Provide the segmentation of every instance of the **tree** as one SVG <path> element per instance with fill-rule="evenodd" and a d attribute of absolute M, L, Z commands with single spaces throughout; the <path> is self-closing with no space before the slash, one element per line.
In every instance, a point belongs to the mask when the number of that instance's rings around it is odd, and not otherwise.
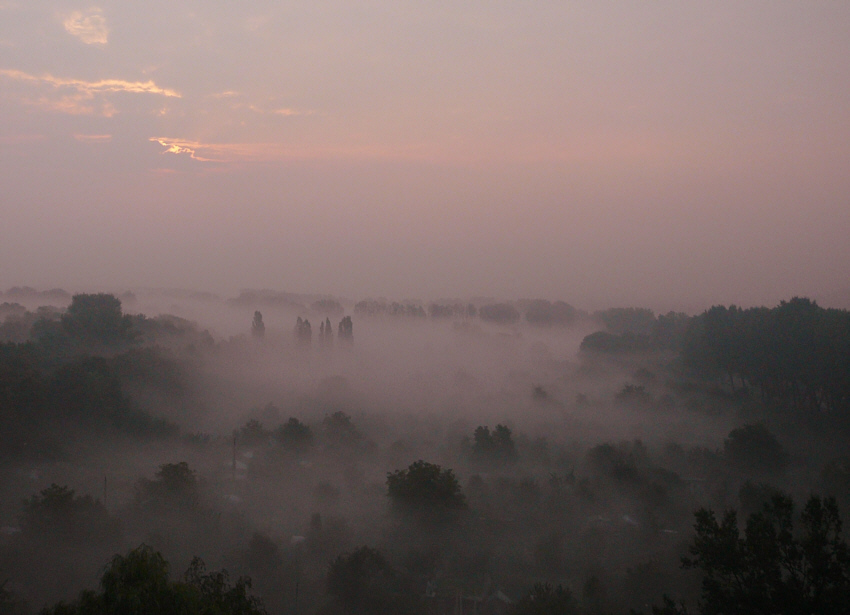
<path fill-rule="evenodd" d="M 327 581 L 328 592 L 344 613 L 363 615 L 410 614 L 423 612 L 422 605 L 410 581 L 394 569 L 380 552 L 364 545 L 351 553 L 338 556 L 331 564 L 328 572 Z"/>
<path fill-rule="evenodd" d="M 342 448 L 351 447 L 358 444 L 362 441 L 363 437 L 353 423 L 350 416 L 341 411 L 337 411 L 324 419 L 323 424 L 324 434 L 329 443 L 333 446 Z"/>
<path fill-rule="evenodd" d="M 312 340 L 312 329 L 309 320 L 303 320 L 300 316 L 297 318 L 295 330 L 296 338 L 301 344 L 309 345 Z"/>
<path fill-rule="evenodd" d="M 258 339 L 263 339 L 265 332 L 265 325 L 263 321 L 263 317 L 260 311 L 255 311 L 252 322 L 251 332 L 254 337 Z"/>
<path fill-rule="evenodd" d="M 251 583 L 249 578 L 241 577 L 231 586 L 227 571 L 207 573 L 203 561 L 195 557 L 181 581 L 169 580 L 170 565 L 160 553 L 143 544 L 124 556 L 116 555 L 108 565 L 101 578 L 99 592 L 89 590 L 82 592 L 76 601 L 58 604 L 41 612 L 45 615 L 132 615 L 142 613 L 156 613 L 160 615 L 264 615 L 265 611 L 259 599 L 249 594 Z"/>
<path fill-rule="evenodd" d="M 466 509 L 466 501 L 456 477 L 451 469 L 444 470 L 438 465 L 418 460 L 405 469 L 388 473 L 387 480 L 388 495 L 396 507 L 406 511 L 435 512 Z"/>
<path fill-rule="evenodd" d="M 250 419 L 247 423 L 238 430 L 233 433 L 240 443 L 249 446 L 260 446 L 269 442 L 271 435 L 264 427 L 262 423 L 255 419 Z"/>
<path fill-rule="evenodd" d="M 713 511 L 702 508 L 696 512 L 695 537 L 690 549 L 691 557 L 683 558 L 683 567 L 702 571 L 702 597 L 699 608 L 700 615 L 717 615 L 733 613 L 744 615 L 771 614 L 804 615 L 814 613 L 827 613 L 838 615 L 850 613 L 850 552 L 841 535 L 842 522 L 834 499 L 811 496 L 799 518 L 801 532 L 794 530 L 794 504 L 790 497 L 778 494 L 759 512 L 748 517 L 743 537 L 739 533 L 736 511 L 726 511 L 719 523 Z"/>
<path fill-rule="evenodd" d="M 200 500 L 199 485 L 195 472 L 191 470 L 187 462 L 183 462 L 161 465 L 155 476 L 155 480 L 143 479 L 139 480 L 136 492 L 136 502 L 140 505 L 149 505 L 157 508 L 191 510 L 197 508 Z"/>
<path fill-rule="evenodd" d="M 475 430 L 472 451 L 473 457 L 478 460 L 486 462 L 512 462 L 517 460 L 517 454 L 511 431 L 507 426 L 497 425 L 493 432 L 487 426 L 480 426 Z"/>
<path fill-rule="evenodd" d="M 622 334 L 628 332 L 635 334 L 647 334 L 651 333 L 655 322 L 655 316 L 652 310 L 645 308 L 611 308 L 606 310 L 594 313 L 594 316 L 603 322 L 609 332 L 616 334 Z"/>
<path fill-rule="evenodd" d="M 508 611 L 509 615 L 574 615 L 578 613 L 578 605 L 570 590 L 560 585 L 555 587 L 547 583 L 537 583 L 527 594 Z"/>
<path fill-rule="evenodd" d="M 352 320 L 350 316 L 346 316 L 338 323 L 338 338 L 341 340 L 346 341 L 350 343 L 353 342 L 353 325 Z"/>
<path fill-rule="evenodd" d="M 72 297 L 72 301 L 66 312 L 61 319 L 62 328 L 67 335 L 83 343 L 98 344 L 109 346 L 132 342 L 134 338 L 131 331 L 132 325 L 132 319 L 128 316 L 122 314 L 121 301 L 111 294 L 101 293 L 97 294 L 77 294 Z"/>
<path fill-rule="evenodd" d="M 309 427 L 294 417 L 290 417 L 287 422 L 279 427 L 275 434 L 275 437 L 285 449 L 301 452 L 313 446 L 313 434 Z"/>
<path fill-rule="evenodd" d="M 101 502 L 94 500 L 90 495 L 78 496 L 74 490 L 54 483 L 46 489 L 24 501 L 21 522 L 24 533 L 29 536 L 41 538 L 48 537 L 66 541 L 75 541 L 81 543 L 101 542 L 117 537 L 120 533 L 118 524 L 110 518 L 109 514 Z"/>
<path fill-rule="evenodd" d="M 763 423 L 745 425 L 731 431 L 724 443 L 724 452 L 729 463 L 735 468 L 741 471 L 762 474 L 774 474 L 784 472 L 788 464 L 788 454 Z"/>
<path fill-rule="evenodd" d="M 572 306 L 562 301 L 558 301 L 553 304 L 545 300 L 534 300 L 529 303 L 525 313 L 526 320 L 531 324 L 544 326 L 559 325 L 563 326 L 572 324 L 577 319 L 577 310 Z"/>
<path fill-rule="evenodd" d="M 520 317 L 518 310 L 512 305 L 507 303 L 496 303 L 482 306 L 478 311 L 479 317 L 483 320 L 505 325 L 517 323 Z"/>

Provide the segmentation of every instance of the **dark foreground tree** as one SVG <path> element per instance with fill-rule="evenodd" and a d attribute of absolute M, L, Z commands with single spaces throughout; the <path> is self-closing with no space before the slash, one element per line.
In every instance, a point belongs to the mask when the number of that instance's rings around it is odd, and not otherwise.
<path fill-rule="evenodd" d="M 807 615 L 815 613 L 842 615 L 850 613 L 850 552 L 841 535 L 842 525 L 835 499 L 811 496 L 800 516 L 798 532 L 794 528 L 794 504 L 788 496 L 775 495 L 762 511 L 749 516 L 743 536 L 739 532 L 736 511 L 727 511 L 719 523 L 711 510 L 701 509 L 696 513 L 696 536 L 690 550 L 692 557 L 683 559 L 683 567 L 700 570 L 703 574 L 702 595 L 699 611 L 702 615 L 736 614 L 741 615 Z"/>
<path fill-rule="evenodd" d="M 418 594 L 409 579 L 394 569 L 379 551 L 363 546 L 351 553 L 338 556 L 332 563 L 328 571 L 327 582 L 328 592 L 332 597 L 334 602 L 330 611 L 356 615 L 413 614 L 422 613 L 423 609 Z"/>
<path fill-rule="evenodd" d="M 144 613 L 163 615 L 264 615 L 266 612 L 258 598 L 249 595 L 250 579 L 241 577 L 231 586 L 226 571 L 207 573 L 203 562 L 196 556 L 181 581 L 170 581 L 169 576 L 169 564 L 160 553 L 143 544 L 124 556 L 116 555 L 107 567 L 101 579 L 99 592 L 89 590 L 82 592 L 77 600 L 69 603 L 60 603 L 42 611 L 42 615 L 132 615 Z"/>
<path fill-rule="evenodd" d="M 571 592 L 560 585 L 555 587 L 547 583 L 538 583 L 518 602 L 510 610 L 508 615 L 574 615 L 578 613 L 578 605 Z"/>

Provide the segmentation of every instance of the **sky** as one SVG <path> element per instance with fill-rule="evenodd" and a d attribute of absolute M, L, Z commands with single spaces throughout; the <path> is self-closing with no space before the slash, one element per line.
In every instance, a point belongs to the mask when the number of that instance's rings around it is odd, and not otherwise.
<path fill-rule="evenodd" d="M 770 305 L 800 294 L 828 303 L 850 295 L 850 2 L 749 2 L 433 2 L 212 0 L 175 2 L 0 0 L 0 290 L 16 285 L 77 290 L 177 287 L 226 293 L 251 288 L 399 299 L 479 296 L 562 299 L 585 309 L 631 306 L 697 311 L 713 304 Z"/>

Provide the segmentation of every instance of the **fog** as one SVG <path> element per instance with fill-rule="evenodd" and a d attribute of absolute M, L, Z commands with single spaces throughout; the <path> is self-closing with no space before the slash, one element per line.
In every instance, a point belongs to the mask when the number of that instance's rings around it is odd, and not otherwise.
<path fill-rule="evenodd" d="M 426 7 L 416 3 L 202 3 L 0 0 L 0 610 L 0 614 L 120 612 L 106 586 L 129 569 L 144 570 L 161 605 L 173 594 L 213 612 L 293 614 L 572 615 L 738 612 L 758 598 L 760 612 L 831 613 L 850 604 L 850 574 L 838 517 L 850 508 L 850 280 L 850 205 L 850 3 L 751 2 L 578 4 L 489 2 Z M 713 547 L 748 567 L 750 595 L 732 583 L 711 588 Z M 797 577 L 824 536 L 821 552 L 837 572 L 826 593 Z"/>
<path fill-rule="evenodd" d="M 618 613 L 660 604 L 665 592 L 696 606 L 700 576 L 677 565 L 693 540 L 693 512 L 702 507 L 753 512 L 781 491 L 801 502 L 813 492 L 850 503 L 844 461 L 847 427 L 842 413 L 812 412 L 755 375 L 716 372 L 701 353 L 702 332 L 718 309 L 691 316 L 628 307 L 591 312 L 544 300 L 450 299 L 358 299 L 249 289 L 232 296 L 177 290 L 134 289 L 117 296 L 15 287 L 2 294 L 2 364 L 5 432 L 0 505 L 0 564 L 8 606 L 28 613 L 94 587 L 112 557 L 145 544 L 168 560 L 175 580 L 196 555 L 209 567 L 253 578 L 253 593 L 270 613 L 349 613 L 360 609 L 333 581 L 355 557 L 378 556 L 400 585 L 364 590 L 383 607 L 406 612 L 450 612 L 456 598 L 499 612 L 519 613 L 533 583 L 546 582 L 562 586 L 580 613 Z M 422 467 L 449 472 L 458 504 L 435 495 L 403 496 L 392 485 Z M 767 311 L 779 317 L 791 311 L 846 319 L 847 311 L 826 309 L 796 298 Z M 767 307 L 740 313 L 764 316 Z"/>

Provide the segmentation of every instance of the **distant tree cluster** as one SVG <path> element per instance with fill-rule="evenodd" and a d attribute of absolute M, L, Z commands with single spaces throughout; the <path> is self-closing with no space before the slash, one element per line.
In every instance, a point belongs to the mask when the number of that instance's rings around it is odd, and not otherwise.
<path fill-rule="evenodd" d="M 645 308 L 611 308 L 609 309 L 595 312 L 594 317 L 601 321 L 605 326 L 607 331 L 614 334 L 620 334 L 627 333 L 649 335 L 652 331 L 655 324 L 655 316 L 652 310 Z"/>
<path fill-rule="evenodd" d="M 16 286 L 8 289 L 5 293 L 0 293 L 0 295 L 15 302 L 20 301 L 35 301 L 58 305 L 66 305 L 71 299 L 71 295 L 66 291 L 60 288 L 43 291 L 39 291 L 33 288 L 26 286 L 20 287 Z"/>
<path fill-rule="evenodd" d="M 125 556 L 116 555 L 106 568 L 100 580 L 100 591 L 83 591 L 77 600 L 67 603 L 63 602 L 42 611 L 46 615 L 83 615 L 153 613 L 168 615 L 264 615 L 266 612 L 261 601 L 250 593 L 251 579 L 240 577 L 231 585 L 227 571 L 207 572 L 202 559 L 195 557 L 181 580 L 173 581 L 170 577 L 170 566 L 160 553 L 143 544 Z"/>
<path fill-rule="evenodd" d="M 688 329 L 683 349 L 683 358 L 688 365 L 703 374 L 724 376 L 733 390 L 755 388 L 766 403 L 788 403 L 794 410 L 833 413 L 850 410 L 850 312 L 844 310 L 824 309 L 808 299 L 795 298 L 774 308 L 749 308 L 715 306 L 693 319 Z"/>
<path fill-rule="evenodd" d="M 517 323 L 520 318 L 520 313 L 514 306 L 508 303 L 495 303 L 481 306 L 478 312 L 480 319 L 486 321 L 504 325 Z"/>
<path fill-rule="evenodd" d="M 488 463 L 497 462 L 514 462 L 518 457 L 511 430 L 507 426 L 499 424 L 492 432 L 487 426 L 480 426 L 475 429 L 471 446 L 471 455 L 474 460 Z"/>
<path fill-rule="evenodd" d="M 431 303 L 428 308 L 428 315 L 433 319 L 445 319 L 458 318 L 462 319 L 475 317 L 477 313 L 475 305 L 471 303 L 467 304 L 459 301 L 448 303 Z"/>
<path fill-rule="evenodd" d="M 529 301 L 525 307 L 525 318 L 530 324 L 542 326 L 567 326 L 573 324 L 576 320 L 578 316 L 578 311 L 572 306 L 562 301 L 551 302 L 539 299 Z"/>
<path fill-rule="evenodd" d="M 421 305 L 413 303 L 408 303 L 390 302 L 375 300 L 364 300 L 357 303 L 354 308 L 355 315 L 372 316 L 387 316 L 398 317 L 425 318 L 427 315 L 425 310 Z"/>
<path fill-rule="evenodd" d="M 596 316 L 605 322 L 607 330 L 594 332 L 585 337 L 580 346 L 581 351 L 605 353 L 639 353 L 662 350 L 671 350 L 678 351 L 681 347 L 690 319 L 686 314 L 671 312 L 655 317 L 651 310 L 628 308 L 597 312 Z"/>

